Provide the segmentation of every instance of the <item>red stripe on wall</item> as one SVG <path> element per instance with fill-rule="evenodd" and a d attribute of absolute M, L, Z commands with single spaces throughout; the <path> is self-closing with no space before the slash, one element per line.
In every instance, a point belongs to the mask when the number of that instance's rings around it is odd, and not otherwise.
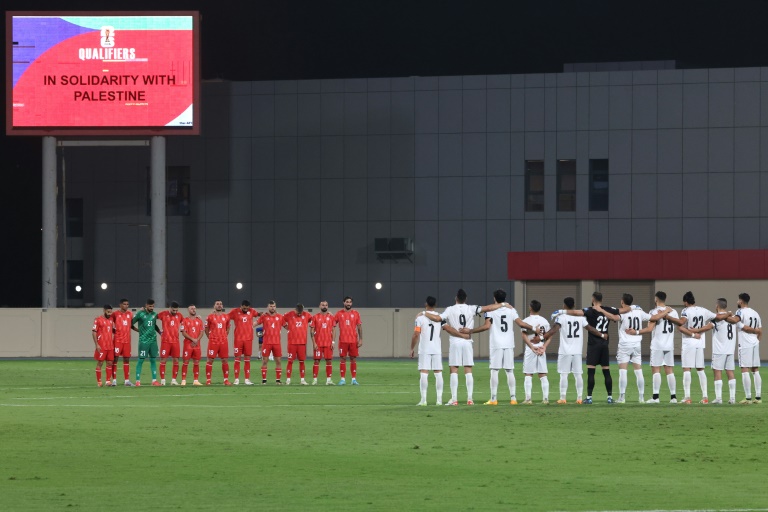
<path fill-rule="evenodd" d="M 508 279 L 513 280 L 559 281 L 566 280 L 643 280 L 768 279 L 768 250 L 683 250 L 679 251 L 581 251 L 559 252 L 508 252 Z"/>

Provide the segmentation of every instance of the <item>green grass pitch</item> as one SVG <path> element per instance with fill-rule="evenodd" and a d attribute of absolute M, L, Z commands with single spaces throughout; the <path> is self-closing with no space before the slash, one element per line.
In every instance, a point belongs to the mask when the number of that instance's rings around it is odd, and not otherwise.
<path fill-rule="evenodd" d="M 590 510 L 767 509 L 768 441 L 765 405 L 638 405 L 634 375 L 630 371 L 627 404 L 606 405 L 602 375 L 598 372 L 594 405 L 509 406 L 505 375 L 500 376 L 499 407 L 478 405 L 489 398 L 487 361 L 475 367 L 475 407 L 419 407 L 418 375 L 415 361 L 359 360 L 359 387 L 275 386 L 271 364 L 268 386 L 222 387 L 220 363 L 214 365 L 214 387 L 96 388 L 91 360 L 0 360 L 0 509 L 7 510 L 479 510 Z M 550 366 L 551 399 L 558 395 L 558 376 Z M 517 364 L 517 397 L 523 397 L 523 379 Z M 541 400 L 539 380 L 534 376 L 534 400 Z M 430 374 L 429 403 L 435 402 L 434 380 Z M 646 367 L 646 397 L 650 396 L 650 369 Z M 462 375 L 458 398 L 467 399 Z M 694 399 L 700 394 L 695 374 L 692 386 Z M 667 381 L 663 378 L 662 399 L 668 401 Z M 612 365 L 615 392 L 618 382 L 617 367 Z M 568 399 L 576 400 L 571 379 Z M 450 394 L 446 372 L 444 400 Z M 738 400 L 744 395 L 738 375 Z"/>

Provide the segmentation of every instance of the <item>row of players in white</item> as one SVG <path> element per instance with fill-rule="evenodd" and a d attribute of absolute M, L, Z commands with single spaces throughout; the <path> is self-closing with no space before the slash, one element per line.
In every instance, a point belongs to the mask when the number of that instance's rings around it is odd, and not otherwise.
<path fill-rule="evenodd" d="M 607 317 L 619 323 L 619 342 L 617 356 L 619 367 L 619 403 L 624 403 L 627 384 L 627 366 L 630 361 L 635 370 L 640 402 L 644 402 L 644 379 L 641 368 L 641 342 L 643 333 L 652 332 L 651 363 L 653 370 L 653 398 L 645 403 L 659 403 L 658 395 L 661 387 L 660 367 L 664 365 L 671 396 L 676 395 L 673 346 L 674 323 L 681 326 L 684 403 L 690 403 L 691 368 L 696 368 L 702 392 L 702 403 L 708 403 L 706 374 L 704 370 L 705 331 L 714 329 L 712 367 L 715 372 L 715 403 L 722 403 L 722 370 L 726 371 L 729 378 L 730 403 L 735 403 L 736 381 L 733 375 L 736 339 L 734 325 L 739 332 L 739 359 L 746 398 L 742 403 L 749 403 L 752 398 L 750 372 L 754 376 L 755 402 L 761 395 L 761 385 L 759 352 L 760 316 L 743 301 L 739 301 L 740 309 L 733 315 L 718 304 L 716 313 L 687 302 L 680 316 L 657 298 L 657 307 L 649 313 L 623 302 L 619 315 L 603 312 Z M 549 322 L 530 307 L 530 316 L 521 321 L 515 309 L 505 303 L 493 311 L 486 311 L 486 325 L 474 329 L 474 316 L 489 308 L 460 303 L 456 303 L 438 316 L 428 304 L 427 310 L 417 317 L 412 349 L 418 342 L 421 398 L 419 405 L 426 405 L 428 371 L 434 371 L 439 406 L 443 391 L 440 337 L 441 322 L 467 333 L 490 330 L 491 399 L 486 403 L 497 405 L 498 370 L 505 369 L 512 405 L 517 403 L 515 395 L 516 381 L 513 371 L 515 343 L 511 322 L 523 328 L 522 337 L 526 345 L 523 364 L 525 404 L 531 403 L 532 377 L 535 372 L 539 375 L 544 403 L 548 403 L 549 391 L 546 357 L 546 341 L 559 330 L 558 371 L 560 378 L 560 403 L 565 403 L 568 386 L 568 373 L 574 373 L 578 403 L 582 403 L 583 381 L 581 328 L 588 328 L 586 319 L 576 311 L 557 310 L 552 317 L 558 328 L 552 329 Z M 473 350 L 471 341 L 451 334 L 449 356 L 451 398 L 447 405 L 457 405 L 458 367 L 464 366 L 469 405 L 473 403 Z M 643 330 L 642 322 L 654 322 Z"/>

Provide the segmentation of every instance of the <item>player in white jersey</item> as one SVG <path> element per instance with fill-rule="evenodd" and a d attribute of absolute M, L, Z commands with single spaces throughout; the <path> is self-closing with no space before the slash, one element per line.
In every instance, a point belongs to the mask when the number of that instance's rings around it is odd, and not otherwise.
<path fill-rule="evenodd" d="M 437 405 L 442 405 L 443 384 L 442 369 L 442 353 L 440 333 L 442 329 L 442 322 L 435 322 L 420 314 L 415 321 L 415 327 L 411 342 L 410 358 L 414 358 L 414 349 L 418 343 L 418 368 L 420 372 L 420 383 L 421 401 L 416 405 L 427 406 L 428 375 L 430 370 L 434 373 L 436 387 Z M 426 299 L 426 311 L 433 311 L 437 300 L 429 295 Z"/>
<path fill-rule="evenodd" d="M 490 400 L 483 405 L 498 405 L 497 395 L 499 379 L 499 370 L 504 369 L 507 376 L 507 382 L 510 393 L 510 404 L 514 406 L 518 403 L 516 399 L 516 380 L 513 372 L 515 343 L 514 332 L 511 324 L 514 323 L 522 329 L 533 330 L 532 326 L 522 321 L 514 307 L 506 306 L 487 312 L 485 316 L 486 320 L 483 326 L 477 327 L 470 330 L 465 328 L 460 331 L 472 334 L 490 330 L 489 350 L 490 354 Z M 506 301 L 506 292 L 498 288 L 493 294 L 495 303 L 500 305 Z"/>
<path fill-rule="evenodd" d="M 682 310 L 680 319 L 676 320 L 668 317 L 670 321 L 679 325 L 682 336 L 681 364 L 683 368 L 683 379 L 684 395 L 683 404 L 691 404 L 691 368 L 696 368 L 702 394 L 701 404 L 708 404 L 707 378 L 704 369 L 704 350 L 707 336 L 703 333 L 696 333 L 690 329 L 700 329 L 718 315 L 704 308 L 695 305 L 695 298 L 690 290 L 683 295 L 683 302 L 686 307 Z M 728 314 L 724 314 L 720 319 L 725 318 Z"/>
<path fill-rule="evenodd" d="M 746 397 L 738 403 L 745 404 L 752 403 L 761 404 L 761 387 L 762 381 L 759 371 L 760 364 L 759 347 L 761 332 L 761 319 L 758 313 L 749 307 L 750 296 L 746 293 L 741 293 L 737 302 L 739 309 L 735 314 L 726 320 L 730 323 L 737 324 L 739 331 L 739 364 L 741 368 L 743 385 Z M 755 393 L 754 401 L 752 398 L 750 372 L 753 374 Z"/>
<path fill-rule="evenodd" d="M 650 360 L 652 371 L 652 398 L 646 401 L 647 404 L 656 404 L 660 402 L 659 398 L 661 385 L 661 365 L 665 368 L 666 378 L 670 393 L 670 403 L 677 403 L 676 392 L 676 379 L 674 373 L 674 324 L 669 318 L 680 319 L 677 311 L 665 305 L 666 293 L 659 290 L 655 295 L 655 301 L 656 307 L 649 312 L 651 316 L 647 327 L 640 330 L 639 334 L 652 333 Z"/>
<path fill-rule="evenodd" d="M 715 318 L 703 327 L 690 330 L 695 333 L 700 333 L 713 330 L 712 343 L 712 354 L 711 365 L 714 377 L 715 398 L 711 403 L 716 404 L 722 404 L 722 371 L 725 370 L 727 374 L 730 395 L 729 404 L 735 404 L 736 388 L 736 382 L 734 374 L 734 356 L 736 337 L 736 327 L 731 323 Z M 727 313 L 727 300 L 719 297 L 716 304 L 716 313 Z"/>
<path fill-rule="evenodd" d="M 546 319 L 538 314 L 541 308 L 541 303 L 536 300 L 531 300 L 529 308 L 529 316 L 522 321 L 532 326 L 532 331 L 523 331 L 521 336 L 525 344 L 524 361 L 523 366 L 525 399 L 522 403 L 526 405 L 532 405 L 532 377 L 534 373 L 538 374 L 542 388 L 543 404 L 548 404 L 549 392 L 548 371 L 546 357 L 546 350 L 552 338 L 543 341 L 544 334 L 550 329 L 550 324 Z"/>
<path fill-rule="evenodd" d="M 649 314 L 639 309 L 632 308 L 628 312 L 615 315 L 604 311 L 605 316 L 618 323 L 619 342 L 616 356 L 619 367 L 619 398 L 617 403 L 625 403 L 626 399 L 625 395 L 628 381 L 627 373 L 629 361 L 633 364 L 640 403 L 644 403 L 644 379 L 641 362 L 641 348 L 642 334 L 640 334 L 643 322 L 647 322 L 652 318 Z M 633 296 L 628 293 L 623 293 L 620 306 L 622 310 L 632 306 Z"/>
<path fill-rule="evenodd" d="M 472 373 L 472 368 L 474 364 L 473 355 L 473 340 L 453 335 L 449 331 L 449 357 L 451 398 L 445 405 L 454 406 L 458 405 L 458 366 L 464 366 L 465 382 L 467 389 L 467 405 L 474 405 L 473 396 L 474 379 Z M 474 328 L 474 316 L 482 312 L 491 311 L 508 304 L 498 304 L 486 306 L 466 305 L 467 295 L 463 289 L 458 289 L 455 299 L 456 303 L 445 310 L 442 314 L 438 315 L 434 312 L 425 311 L 424 315 L 433 321 L 446 321 L 447 325 L 458 331 L 462 327 L 470 330 Z"/>
<path fill-rule="evenodd" d="M 566 314 L 559 314 L 555 318 L 553 327 L 544 335 L 544 340 L 548 340 L 556 333 L 560 332 L 560 343 L 558 351 L 558 372 L 560 376 L 560 398 L 556 403 L 561 404 L 567 404 L 566 398 L 568 385 L 568 373 L 574 374 L 577 394 L 576 404 L 582 404 L 583 386 L 583 370 L 582 366 L 583 346 L 582 328 L 586 328 L 590 332 L 605 339 L 607 336 L 588 324 L 587 318 L 580 316 L 574 316 Z M 565 310 L 573 310 L 575 301 L 572 297 L 565 297 L 564 302 Z"/>

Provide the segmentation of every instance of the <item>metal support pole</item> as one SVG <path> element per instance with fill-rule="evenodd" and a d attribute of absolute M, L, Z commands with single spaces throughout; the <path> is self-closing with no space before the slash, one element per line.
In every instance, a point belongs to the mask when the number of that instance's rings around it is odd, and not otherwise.
<path fill-rule="evenodd" d="M 42 308 L 57 308 L 57 189 L 57 184 L 56 138 L 51 136 L 44 136 L 42 142 Z"/>
<path fill-rule="evenodd" d="M 166 285 L 167 280 L 166 273 L 166 142 L 164 136 L 152 136 L 151 141 L 151 242 L 152 264 L 152 297 L 161 308 L 167 306 Z"/>

